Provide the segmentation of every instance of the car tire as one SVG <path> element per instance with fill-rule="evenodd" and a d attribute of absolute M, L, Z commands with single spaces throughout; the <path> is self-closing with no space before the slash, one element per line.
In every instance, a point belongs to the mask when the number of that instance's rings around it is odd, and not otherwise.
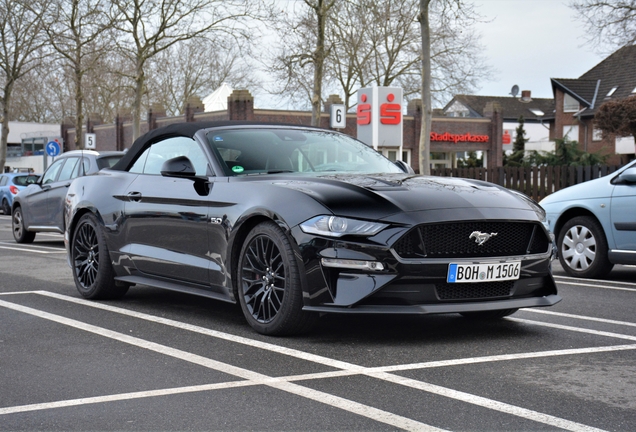
<path fill-rule="evenodd" d="M 12 218 L 12 230 L 14 238 L 17 243 L 33 243 L 36 233 L 35 232 L 27 231 L 24 225 L 24 220 L 22 210 L 20 206 L 16 206 L 13 212 Z"/>
<path fill-rule="evenodd" d="M 7 199 L 6 198 L 2 200 L 2 205 L 1 205 L 3 213 L 6 215 L 11 215 L 11 207 L 9 204 Z"/>
<path fill-rule="evenodd" d="M 73 231 L 71 242 L 71 266 L 76 287 L 82 296 L 89 299 L 114 299 L 124 297 L 130 285 L 115 282 L 115 273 L 111 262 L 102 227 L 96 216 L 91 213 L 87 213 L 80 218 Z"/>
<path fill-rule="evenodd" d="M 490 311 L 486 311 L 466 312 L 460 314 L 466 318 L 478 320 L 493 320 L 500 319 L 507 316 L 511 315 L 518 311 L 518 308 L 511 309 L 495 310 Z"/>
<path fill-rule="evenodd" d="M 602 227 L 595 218 L 587 216 L 578 216 L 567 221 L 560 231 L 557 243 L 559 260 L 565 272 L 570 276 L 586 278 L 596 278 L 604 276 L 610 272 L 613 267 L 608 258 L 608 244 Z"/>
<path fill-rule="evenodd" d="M 245 240 L 239 256 L 237 284 L 238 298 L 243 312 L 249 324 L 260 334 L 279 336 L 308 332 L 315 324 L 318 318 L 317 314 L 302 311 L 303 300 L 299 267 L 290 240 L 274 222 L 263 222 L 251 230 Z"/>

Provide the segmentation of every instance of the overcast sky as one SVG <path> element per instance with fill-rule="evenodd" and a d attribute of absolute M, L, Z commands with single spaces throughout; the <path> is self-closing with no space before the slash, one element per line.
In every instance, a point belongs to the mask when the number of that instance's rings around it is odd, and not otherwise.
<path fill-rule="evenodd" d="M 496 77 L 491 81 L 482 83 L 478 95 L 505 96 L 509 94 L 513 85 L 518 85 L 521 90 L 531 90 L 534 97 L 553 97 L 549 78 L 577 78 L 597 64 L 605 57 L 598 54 L 586 45 L 585 30 L 576 19 L 575 11 L 567 6 L 568 1 L 558 0 L 473 0 L 480 14 L 493 22 L 481 24 L 477 27 L 482 35 L 482 42 L 486 49 L 485 55 L 496 72 Z"/>

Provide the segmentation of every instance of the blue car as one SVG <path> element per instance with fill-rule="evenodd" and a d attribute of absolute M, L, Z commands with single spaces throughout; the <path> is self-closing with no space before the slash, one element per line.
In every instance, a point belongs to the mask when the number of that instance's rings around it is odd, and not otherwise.
<path fill-rule="evenodd" d="M 5 215 L 10 215 L 14 196 L 21 190 L 38 181 L 39 175 L 27 173 L 5 173 L 0 175 L 0 207 Z"/>
<path fill-rule="evenodd" d="M 540 203 L 547 213 L 546 220 L 547 227 L 555 236 L 559 259 L 564 271 L 573 277 L 598 278 L 608 274 L 615 264 L 636 264 L 636 160 L 612 174 L 558 191 L 543 199 Z"/>

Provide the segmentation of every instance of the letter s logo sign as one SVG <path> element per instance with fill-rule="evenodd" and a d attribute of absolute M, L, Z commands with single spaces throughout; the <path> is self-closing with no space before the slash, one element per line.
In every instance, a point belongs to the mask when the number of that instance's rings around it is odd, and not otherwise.
<path fill-rule="evenodd" d="M 402 114 L 401 111 L 401 104 L 392 104 L 386 103 L 381 105 L 380 110 L 380 120 L 382 124 L 396 125 L 400 123 Z"/>
<path fill-rule="evenodd" d="M 357 109 L 357 125 L 367 125 L 371 123 L 371 105 L 367 103 L 359 103 Z M 367 96 L 363 94 L 361 97 L 361 102 L 367 102 Z"/>
<path fill-rule="evenodd" d="M 380 122 L 383 124 L 392 125 L 396 125 L 400 124 L 402 116 L 401 105 L 396 103 L 385 103 L 380 106 Z M 390 93 L 387 97 L 388 102 L 393 102 L 395 98 L 394 94 Z"/>

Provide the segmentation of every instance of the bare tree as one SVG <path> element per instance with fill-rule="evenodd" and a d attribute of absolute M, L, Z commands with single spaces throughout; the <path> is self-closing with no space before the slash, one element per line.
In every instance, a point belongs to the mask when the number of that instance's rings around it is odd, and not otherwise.
<path fill-rule="evenodd" d="M 47 34 L 50 44 L 61 58 L 63 64 L 67 65 L 72 72 L 71 84 L 73 89 L 75 106 L 74 113 L 76 133 L 75 138 L 75 148 L 84 148 L 81 132 L 84 120 L 84 79 L 87 72 L 94 69 L 96 61 L 99 57 L 104 55 L 111 43 L 106 36 L 107 31 L 111 30 L 114 22 L 113 18 L 109 17 L 108 11 L 109 3 L 105 0 L 51 0 L 49 11 L 43 18 L 43 27 Z"/>
<path fill-rule="evenodd" d="M 249 88 L 255 86 L 257 82 L 249 67 L 244 63 L 241 51 L 232 40 L 217 38 L 198 37 L 190 40 L 183 41 L 160 53 L 149 63 L 148 75 L 148 101 L 157 102 L 164 107 L 168 115 L 177 115 L 183 112 L 183 107 L 192 96 L 204 96 L 221 86 L 224 82 L 233 87 Z"/>
<path fill-rule="evenodd" d="M 142 100 L 146 91 L 146 70 L 148 61 L 155 56 L 182 41 L 188 40 L 212 32 L 221 32 L 237 38 L 247 38 L 251 35 L 240 25 L 246 17 L 255 17 L 252 13 L 259 2 L 243 0 L 112 0 L 113 7 L 120 17 L 117 28 L 129 37 L 124 43 L 124 52 L 128 54 L 134 65 L 134 85 L 135 89 L 132 109 L 133 119 L 133 139 L 139 137 Z"/>
<path fill-rule="evenodd" d="M 53 67 L 42 67 L 30 71 L 21 77 L 15 84 L 11 100 L 11 120 L 17 121 L 41 123 L 61 123 L 63 119 L 73 114 L 73 99 L 68 84 L 68 78 L 63 68 Z"/>
<path fill-rule="evenodd" d="M 280 77 L 285 79 L 285 84 L 279 92 L 308 93 L 311 105 L 312 113 L 311 125 L 319 126 L 322 101 L 322 89 L 324 82 L 325 63 L 329 54 L 330 49 L 326 45 L 325 33 L 330 21 L 333 8 L 337 0 L 303 0 L 305 8 L 299 12 L 293 10 L 290 14 L 284 15 L 278 20 L 281 24 L 278 29 L 281 54 L 277 56 L 274 72 Z M 311 70 L 313 77 L 310 81 L 305 79 Z"/>
<path fill-rule="evenodd" d="M 575 0 L 570 3 L 570 7 L 577 11 L 579 15 L 583 20 L 588 28 L 589 41 L 593 43 L 600 49 L 608 49 L 612 51 L 625 45 L 630 45 L 636 43 L 636 0 Z"/>
<path fill-rule="evenodd" d="M 17 81 L 32 70 L 42 66 L 44 40 L 41 25 L 41 18 L 45 12 L 45 4 L 41 4 L 38 8 L 32 7 L 34 1 L 24 0 L 0 0 L 0 64 L 2 92 L 0 96 L 0 103 L 2 107 L 2 124 L 0 138 L 0 170 L 4 167 L 6 160 L 10 113 L 12 92 Z"/>

